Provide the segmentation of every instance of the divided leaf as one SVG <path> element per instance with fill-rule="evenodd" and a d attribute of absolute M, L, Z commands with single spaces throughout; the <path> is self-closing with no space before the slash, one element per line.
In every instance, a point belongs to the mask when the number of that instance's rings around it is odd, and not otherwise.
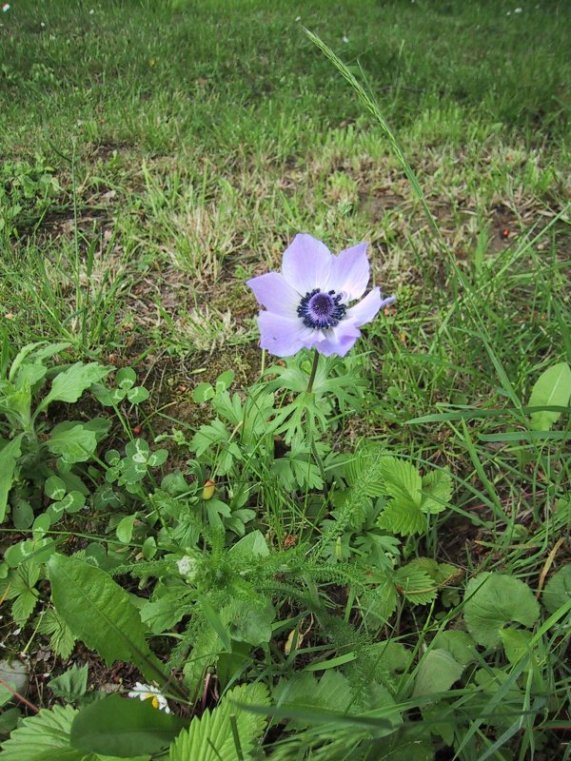
<path fill-rule="evenodd" d="M 506 624 L 515 621 L 527 627 L 532 627 L 539 617 L 539 605 L 531 590 L 525 583 L 514 577 L 504 574 L 483 572 L 469 581 L 466 588 L 464 614 L 467 627 L 477 643 L 490 648 L 500 644 L 501 638 L 500 632 Z"/>

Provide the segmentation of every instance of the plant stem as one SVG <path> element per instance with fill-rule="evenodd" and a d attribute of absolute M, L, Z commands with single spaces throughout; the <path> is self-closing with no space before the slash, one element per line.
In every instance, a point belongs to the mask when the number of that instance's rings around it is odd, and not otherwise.
<path fill-rule="evenodd" d="M 316 348 L 314 351 L 313 363 L 308 383 L 307 393 L 311 393 L 313 386 L 315 378 L 319 360 L 319 354 Z"/>

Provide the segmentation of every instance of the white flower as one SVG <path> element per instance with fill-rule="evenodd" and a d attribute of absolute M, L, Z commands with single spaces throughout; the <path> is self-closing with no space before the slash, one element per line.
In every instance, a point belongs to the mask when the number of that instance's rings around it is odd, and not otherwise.
<path fill-rule="evenodd" d="M 128 693 L 128 697 L 133 698 L 137 698 L 143 701 L 148 700 L 150 701 L 153 708 L 164 711 L 165 713 L 170 714 L 171 712 L 166 699 L 156 686 L 136 682 L 133 690 Z"/>
<path fill-rule="evenodd" d="M 197 560 L 187 555 L 186 555 L 177 561 L 177 565 L 180 575 L 184 577 L 188 580 L 192 580 L 196 576 L 198 565 Z"/>
<path fill-rule="evenodd" d="M 2 12 L 4 12 L 4 13 L 10 10 L 10 4 L 6 3 L 5 2 L 2 6 Z"/>
<path fill-rule="evenodd" d="M 521 7 L 517 7 L 516 9 L 515 7 L 514 13 L 517 14 L 521 13 L 522 12 L 522 8 Z"/>
<path fill-rule="evenodd" d="M 349 43 L 349 38 L 345 35 L 343 35 L 342 40 L 343 43 Z"/>

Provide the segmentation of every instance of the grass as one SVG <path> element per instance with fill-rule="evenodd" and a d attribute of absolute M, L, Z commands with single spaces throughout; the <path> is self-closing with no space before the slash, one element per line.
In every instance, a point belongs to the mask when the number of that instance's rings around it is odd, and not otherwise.
<path fill-rule="evenodd" d="M 84 2 L 16 0 L 0 20 L 1 63 L 0 274 L 0 330 L 16 349 L 39 338 L 71 341 L 78 356 L 134 365 L 153 391 L 143 423 L 154 435 L 201 419 L 188 390 L 232 366 L 242 386 L 260 374 L 254 303 L 243 282 L 278 265 L 286 243 L 300 230 L 309 231 L 336 251 L 364 239 L 371 243 L 374 280 L 399 298 L 396 306 L 370 326 L 358 349 L 371 388 L 364 414 L 344 420 L 342 438 L 354 441 L 367 434 L 416 464 L 451 467 L 456 486 L 453 512 L 421 540 L 426 554 L 458 563 L 468 575 L 483 570 L 508 570 L 535 586 L 544 570 L 561 565 L 569 546 L 555 542 L 570 529 L 563 505 L 571 475 L 566 438 L 533 438 L 524 423 L 531 389 L 544 369 L 571 357 L 568 277 L 571 254 L 569 215 L 571 68 L 567 42 L 571 5 L 555 1 L 523 2 L 520 14 L 509 1 L 383 2 L 343 0 L 333 6 L 326 0 L 299 2 L 251 0 Z M 377 115 L 366 111 L 354 92 L 301 28 L 319 34 L 379 105 Z M 278 533 L 282 509 L 291 517 L 291 533 L 305 520 L 295 505 L 267 494 Z M 533 745 L 532 723 L 522 727 L 519 761 Z M 393 133 L 418 183 L 416 190 L 394 148 Z"/>

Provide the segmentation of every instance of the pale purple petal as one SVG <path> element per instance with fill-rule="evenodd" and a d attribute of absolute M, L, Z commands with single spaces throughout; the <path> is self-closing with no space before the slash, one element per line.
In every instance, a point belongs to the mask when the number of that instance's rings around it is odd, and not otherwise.
<path fill-rule="evenodd" d="M 358 327 L 372 320 L 376 315 L 380 309 L 382 304 L 380 288 L 376 287 L 367 296 L 348 310 L 346 314 L 346 319 L 350 321 Z"/>
<path fill-rule="evenodd" d="M 295 317 L 297 307 L 300 301 L 299 294 L 289 285 L 281 274 L 276 272 L 271 272 L 248 280 L 247 284 L 253 291 L 257 301 L 271 312 L 285 316 Z"/>
<path fill-rule="evenodd" d="M 345 250 L 338 255 L 333 257 L 329 282 L 329 287 L 337 292 L 346 294 L 344 301 L 351 301 L 361 298 L 366 289 L 370 275 L 370 268 L 367 256 L 367 243 L 361 243 Z"/>
<path fill-rule="evenodd" d="M 324 339 L 315 344 L 315 348 L 322 354 L 329 357 L 333 354 L 340 356 L 345 356 L 361 335 L 361 331 L 352 323 L 347 321 L 342 321 L 339 325 L 332 329 L 327 331 Z"/>
<path fill-rule="evenodd" d="M 298 234 L 284 253 L 282 265 L 282 272 L 285 279 L 299 294 L 304 295 L 316 288 L 327 289 L 331 269 L 332 255 L 323 243 L 308 234 Z"/>
<path fill-rule="evenodd" d="M 304 326 L 298 318 L 292 318 L 266 311 L 261 311 L 258 316 L 258 324 L 260 331 L 260 347 L 266 349 L 274 355 L 281 357 L 293 356 L 304 346 L 308 336 L 312 331 Z"/>

